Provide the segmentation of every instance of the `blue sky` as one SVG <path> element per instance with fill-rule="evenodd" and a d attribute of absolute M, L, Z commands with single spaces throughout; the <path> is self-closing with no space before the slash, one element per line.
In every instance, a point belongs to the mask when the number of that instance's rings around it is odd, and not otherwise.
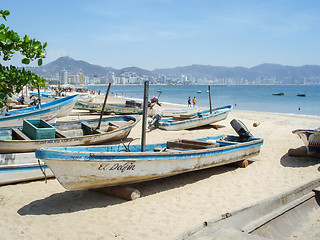
<path fill-rule="evenodd" d="M 40 41 L 48 42 L 46 64 L 62 56 L 69 56 L 77 60 L 83 60 L 93 64 L 119 69 L 134 66 L 152 70 L 156 68 L 167 68 L 197 64 L 232 67 L 236 66 L 251 67 L 264 63 L 273 63 L 285 65 L 301 66 L 307 64 L 320 65 L 320 0 L 268 0 L 263 1 L 235 0 L 121 0 L 69 0 L 61 1 L 14 0 L 1 3 L 1 9 L 12 12 L 4 24 L 21 35 L 27 35 Z M 17 64 L 15 58 L 12 63 Z"/>

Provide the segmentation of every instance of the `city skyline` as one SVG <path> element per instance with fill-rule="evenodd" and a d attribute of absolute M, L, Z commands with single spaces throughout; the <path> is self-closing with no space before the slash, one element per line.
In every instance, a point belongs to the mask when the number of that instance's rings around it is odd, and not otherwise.
<path fill-rule="evenodd" d="M 35 0 L 29 1 L 13 1 L 2 3 L 2 9 L 12 12 L 6 21 L 0 21 L 12 30 L 18 32 L 20 36 L 28 35 L 42 42 L 48 42 L 47 57 L 44 61 L 44 65 L 62 56 L 71 56 L 76 59 L 81 59 L 92 64 L 119 69 L 133 66 L 150 70 L 158 68 L 169 68 L 197 64 L 234 67 L 236 66 L 251 67 L 264 63 L 299 66 L 308 64 L 313 65 L 320 65 L 319 34 L 320 17 L 318 13 L 320 2 L 313 0 L 305 2 L 295 0 L 258 2 L 243 0 L 237 1 L 233 0 L 220 2 L 214 1 L 176 1 L 170 0 L 142 1 L 63 1 L 46 2 Z M 20 65 L 19 57 L 15 57 L 9 64 Z"/>

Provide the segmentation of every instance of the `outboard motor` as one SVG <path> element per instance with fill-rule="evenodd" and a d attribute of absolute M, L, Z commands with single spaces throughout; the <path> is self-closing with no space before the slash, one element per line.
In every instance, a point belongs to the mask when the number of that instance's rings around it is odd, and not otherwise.
<path fill-rule="evenodd" d="M 156 104 L 160 106 L 162 105 L 160 104 L 157 97 L 153 97 L 151 100 L 151 105 L 152 107 Z"/>
<path fill-rule="evenodd" d="M 247 128 L 244 123 L 243 124 L 240 120 L 234 119 L 230 122 L 230 123 L 234 130 L 236 131 L 240 138 L 240 141 L 247 141 L 254 137 Z"/>
<path fill-rule="evenodd" d="M 149 123 L 149 128 L 151 128 L 153 126 L 157 127 L 159 126 L 159 122 L 163 115 L 164 114 L 160 112 L 160 113 L 155 114 L 152 118 L 152 119 Z"/>

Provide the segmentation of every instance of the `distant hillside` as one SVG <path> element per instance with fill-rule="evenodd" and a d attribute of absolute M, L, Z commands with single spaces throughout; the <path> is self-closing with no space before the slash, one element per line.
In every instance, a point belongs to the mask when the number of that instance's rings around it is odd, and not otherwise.
<path fill-rule="evenodd" d="M 313 80 L 319 82 L 320 76 L 320 66 L 316 65 L 306 65 L 298 67 L 290 66 L 285 66 L 277 64 L 262 64 L 251 68 L 237 67 L 207 66 L 209 65 L 194 65 L 183 67 L 179 67 L 167 69 L 158 69 L 154 70 L 155 73 L 167 75 L 172 75 L 189 74 L 201 78 L 214 79 L 218 78 L 247 79 L 249 83 L 257 80 L 258 79 L 270 78 L 274 78 L 278 80 L 281 80 L 283 84 L 299 84 L 303 83 L 304 79 L 308 78 L 309 83 Z"/>
<path fill-rule="evenodd" d="M 124 68 L 116 71 L 115 72 L 116 75 L 120 75 L 126 72 L 134 72 L 139 75 L 141 76 L 144 75 L 150 76 L 155 74 L 151 71 L 143 69 L 136 67 L 126 67 L 128 68 Z"/>
<path fill-rule="evenodd" d="M 111 72 L 115 72 L 115 76 L 119 76 L 127 72 L 134 72 L 140 76 L 155 76 L 159 75 L 174 76 L 178 77 L 183 74 L 192 76 L 197 79 L 206 79 L 210 80 L 228 78 L 237 80 L 241 79 L 245 79 L 249 84 L 260 79 L 270 79 L 274 78 L 284 84 L 302 84 L 305 78 L 307 78 L 309 84 L 313 81 L 320 83 L 320 66 L 316 65 L 306 65 L 298 67 L 292 66 L 285 66 L 277 64 L 262 64 L 251 68 L 239 67 L 230 67 L 201 65 L 195 65 L 163 69 L 157 69 L 150 71 L 136 67 L 129 67 L 118 70 L 111 67 L 106 67 L 90 64 L 84 61 L 78 61 L 68 57 L 61 57 L 56 60 L 43 66 L 39 67 L 29 68 L 32 71 L 45 78 L 58 76 L 60 70 L 64 69 L 68 71 L 69 74 L 76 74 L 80 72 L 89 77 L 105 77 L 110 78 Z"/>
<path fill-rule="evenodd" d="M 219 66 L 199 65 L 190 65 L 192 66 L 179 67 L 167 69 L 155 69 L 154 72 L 160 74 L 172 75 L 176 75 L 187 74 L 199 77 L 200 78 L 206 78 L 210 79 L 219 78 L 224 78 L 247 77 L 245 78 L 251 77 L 252 74 L 249 69 L 242 67 L 227 67 Z"/>
<path fill-rule="evenodd" d="M 60 70 L 64 69 L 68 71 L 68 74 L 72 75 L 76 74 L 80 72 L 87 76 L 92 77 L 96 76 L 103 77 L 107 76 L 108 75 L 110 71 L 117 71 L 117 70 L 110 67 L 104 67 L 90 64 L 84 61 L 78 61 L 73 59 L 69 57 L 61 57 L 56 60 L 43 66 L 39 67 L 31 68 L 32 71 L 42 76 L 44 75 L 53 77 L 59 74 Z"/>

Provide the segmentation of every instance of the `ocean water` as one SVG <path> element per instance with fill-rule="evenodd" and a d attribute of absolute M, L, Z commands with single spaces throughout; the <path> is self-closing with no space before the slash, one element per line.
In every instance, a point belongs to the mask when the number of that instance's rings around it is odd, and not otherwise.
<path fill-rule="evenodd" d="M 215 86 L 211 85 L 211 99 L 213 107 L 228 105 L 233 105 L 234 109 L 282 113 L 320 116 L 320 85 L 311 86 L 307 85 L 227 85 L 219 85 Z M 175 103 L 187 105 L 187 101 L 188 97 L 196 97 L 197 101 L 196 105 L 205 107 L 209 107 L 209 95 L 206 91 L 208 90 L 208 85 L 149 85 L 149 99 L 155 96 L 159 96 L 159 102 Z M 136 99 L 143 99 L 144 85 L 111 85 L 110 93 L 113 95 Z M 103 93 L 107 91 L 107 86 L 88 86 L 89 89 L 99 90 Z M 271 93 L 283 92 L 284 96 L 275 96 Z M 307 97 L 298 97 L 297 93 L 305 93 Z M 161 94 L 158 90 L 162 90 Z M 201 93 L 196 92 L 201 91 Z"/>

